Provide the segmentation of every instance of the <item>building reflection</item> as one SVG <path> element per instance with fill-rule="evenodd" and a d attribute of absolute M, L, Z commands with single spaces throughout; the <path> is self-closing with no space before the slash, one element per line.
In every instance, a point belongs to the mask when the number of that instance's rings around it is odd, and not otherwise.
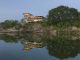
<path fill-rule="evenodd" d="M 24 36 L 24 37 L 22 41 L 23 46 L 24 46 L 23 50 L 25 51 L 29 51 L 34 48 L 43 48 L 45 46 L 43 38 L 43 35 L 41 34 L 27 34 L 25 35 Z M 26 36 L 26 37 L 25 38 L 25 36 Z"/>
<path fill-rule="evenodd" d="M 40 48 L 44 47 L 42 42 L 38 43 L 39 42 L 24 42 L 24 51 L 29 51 L 34 48 Z"/>

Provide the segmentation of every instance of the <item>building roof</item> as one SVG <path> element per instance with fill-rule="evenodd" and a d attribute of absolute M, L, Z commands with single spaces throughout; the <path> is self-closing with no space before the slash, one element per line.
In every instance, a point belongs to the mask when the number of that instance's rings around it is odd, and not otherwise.
<path fill-rule="evenodd" d="M 30 13 L 23 13 L 24 16 L 28 15 L 32 16 L 32 14 Z"/>

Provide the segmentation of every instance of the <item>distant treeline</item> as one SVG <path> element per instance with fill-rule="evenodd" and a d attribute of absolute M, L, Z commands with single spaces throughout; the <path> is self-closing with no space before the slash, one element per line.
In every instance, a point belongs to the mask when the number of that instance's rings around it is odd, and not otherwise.
<path fill-rule="evenodd" d="M 4 22 L 0 22 L 0 29 L 5 29 L 16 28 L 16 29 L 20 28 L 21 24 L 18 20 L 5 20 Z"/>

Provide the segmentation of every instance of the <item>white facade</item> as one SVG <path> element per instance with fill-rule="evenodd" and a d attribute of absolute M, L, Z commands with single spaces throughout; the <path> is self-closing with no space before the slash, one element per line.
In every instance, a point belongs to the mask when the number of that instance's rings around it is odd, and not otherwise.
<path fill-rule="evenodd" d="M 28 13 L 24 13 L 24 20 L 26 23 L 30 22 L 34 22 L 43 21 L 44 19 L 44 17 L 42 16 L 33 16 L 32 14 Z"/>

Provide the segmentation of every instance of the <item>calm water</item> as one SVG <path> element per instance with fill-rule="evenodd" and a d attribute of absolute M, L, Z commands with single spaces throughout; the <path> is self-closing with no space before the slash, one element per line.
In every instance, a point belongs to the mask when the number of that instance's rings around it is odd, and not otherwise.
<path fill-rule="evenodd" d="M 22 34 L 18 36 L 19 35 L 9 35 L 3 34 L 5 35 L 0 35 L 0 60 L 80 60 L 80 41 L 78 37 L 70 36 L 69 37 L 67 36 L 63 37 L 65 36 L 54 36 L 39 34 Z"/>

